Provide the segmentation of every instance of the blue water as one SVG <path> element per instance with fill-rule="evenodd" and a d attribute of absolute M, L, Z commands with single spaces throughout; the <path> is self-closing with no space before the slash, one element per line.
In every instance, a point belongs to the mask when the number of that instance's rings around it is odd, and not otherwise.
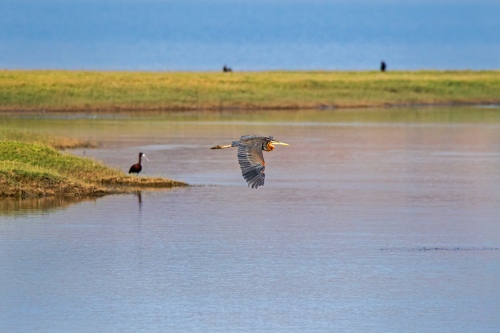
<path fill-rule="evenodd" d="M 500 69 L 500 35 L 500 2 L 487 0 L 471 1 L 365 1 L 303 0 L 249 1 L 227 0 L 210 1 L 196 0 L 149 1 L 83 0 L 68 1 L 58 0 L 0 0 L 0 68 L 45 68 L 123 70 L 220 70 L 225 63 L 235 70 L 322 69 L 355 70 L 377 69 L 383 59 L 388 65 L 388 69 Z"/>
<path fill-rule="evenodd" d="M 114 114 L 83 117 L 74 114 L 0 115 L 0 126 L 37 128 L 41 131 L 98 140 L 103 145 L 97 149 L 76 150 L 72 153 L 100 160 L 126 171 L 141 150 L 149 157 L 140 176 L 169 176 L 198 186 L 114 196 L 74 203 L 62 199 L 0 200 L 0 332 L 376 332 L 389 333 L 412 332 L 497 333 L 500 323 L 500 110 L 493 108 L 370 110 L 342 112 L 334 111 L 284 112 L 244 114 Z M 235 150 L 209 150 L 213 144 L 224 144 L 246 133 L 266 133 L 290 144 L 266 153 L 266 184 L 257 190 L 248 188 L 241 174 Z"/>

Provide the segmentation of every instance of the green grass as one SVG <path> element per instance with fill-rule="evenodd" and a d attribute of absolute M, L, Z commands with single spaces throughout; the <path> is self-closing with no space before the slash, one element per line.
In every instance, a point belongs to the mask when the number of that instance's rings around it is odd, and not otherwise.
<path fill-rule="evenodd" d="M 0 74 L 0 110 L 18 111 L 27 110 L 102 110 L 106 111 L 121 110 L 178 110 L 219 109 L 283 109 L 337 107 L 354 107 L 454 103 L 498 103 L 500 99 L 500 71 L 424 71 L 402 72 L 342 72 L 332 71 L 302 72 L 244 72 L 227 73 L 205 72 L 101 72 L 79 71 L 20 71 L 2 70 Z"/>
<path fill-rule="evenodd" d="M 186 184 L 166 179 L 160 178 L 131 177 L 116 169 L 111 168 L 99 162 L 89 159 L 82 158 L 61 152 L 45 144 L 11 141 L 0 141 L 0 197 L 35 197 L 58 196 L 76 196 L 80 197 L 101 196 L 106 194 L 131 192 L 147 188 L 169 188 L 177 186 L 185 186 Z"/>
<path fill-rule="evenodd" d="M 89 148 L 96 148 L 99 144 L 87 140 L 85 141 L 77 139 L 60 137 L 25 129 L 6 127 L 0 126 L 0 141 L 13 141 L 37 143 L 45 144 L 51 147 L 59 149 Z"/>

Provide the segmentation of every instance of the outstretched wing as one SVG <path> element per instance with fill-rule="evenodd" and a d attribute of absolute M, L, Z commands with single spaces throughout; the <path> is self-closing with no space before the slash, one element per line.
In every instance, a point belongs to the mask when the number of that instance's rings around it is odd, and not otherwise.
<path fill-rule="evenodd" d="M 262 140 L 266 137 L 254 136 L 243 136 L 239 142 L 238 151 L 238 161 L 240 165 L 244 179 L 245 179 L 250 187 L 255 188 L 264 185 L 265 175 L 265 164 L 262 149 Z"/>

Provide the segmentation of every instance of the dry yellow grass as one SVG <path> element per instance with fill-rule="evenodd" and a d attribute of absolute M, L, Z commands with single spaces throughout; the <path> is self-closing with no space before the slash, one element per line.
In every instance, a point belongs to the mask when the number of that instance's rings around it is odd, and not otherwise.
<path fill-rule="evenodd" d="M 43 144 L 18 142 L 14 141 L 0 141 L 0 197 L 45 197 L 50 196 L 93 197 L 116 193 L 129 193 L 143 189 L 162 188 L 169 188 L 188 185 L 184 183 L 162 178 L 131 177 L 116 169 L 111 168 L 99 162 L 90 159 L 82 158 L 60 152 L 53 148 Z"/>
<path fill-rule="evenodd" d="M 243 72 L 239 73 L 191 72 L 99 72 L 73 71 L 5 71 L 0 71 L 0 110 L 18 111 L 27 110 L 94 110 L 178 110 L 217 109 L 284 109 L 339 107 L 357 107 L 422 104 L 465 103 L 496 103 L 500 101 L 500 71 L 426 71 L 404 72 L 338 72 L 332 71 L 300 72 Z"/>

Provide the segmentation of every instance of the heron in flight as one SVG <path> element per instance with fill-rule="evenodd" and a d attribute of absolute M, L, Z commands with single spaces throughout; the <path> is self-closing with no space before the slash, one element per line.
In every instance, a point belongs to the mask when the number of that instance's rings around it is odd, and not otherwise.
<path fill-rule="evenodd" d="M 242 172 L 243 177 L 247 182 L 249 187 L 256 188 L 264 185 L 265 173 L 265 163 L 263 155 L 263 151 L 270 151 L 274 150 L 274 145 L 283 145 L 288 146 L 288 144 L 274 140 L 272 136 L 266 136 L 251 135 L 247 136 L 242 136 L 239 141 L 233 141 L 231 145 L 222 146 L 218 145 L 210 148 L 213 149 L 221 149 L 234 147 L 238 147 L 238 159 Z"/>

